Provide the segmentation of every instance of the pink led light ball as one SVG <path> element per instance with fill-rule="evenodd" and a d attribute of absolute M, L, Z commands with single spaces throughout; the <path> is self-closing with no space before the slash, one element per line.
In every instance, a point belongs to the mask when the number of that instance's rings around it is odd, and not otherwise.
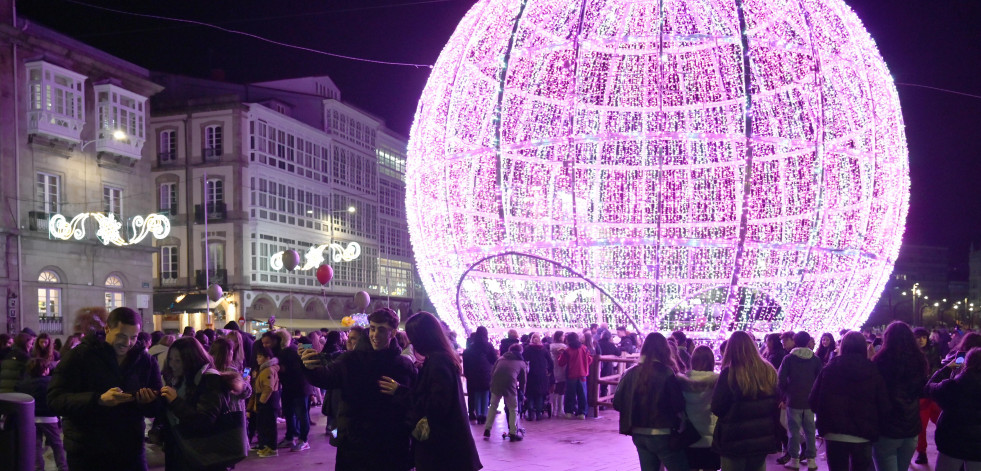
<path fill-rule="evenodd" d="M 805 329 L 814 334 L 862 325 L 892 270 L 901 241 L 908 205 L 909 180 L 904 129 L 897 93 L 886 66 L 857 16 L 840 0 L 671 0 L 655 1 L 481 0 L 466 14 L 440 56 L 420 100 L 410 138 L 407 168 L 407 211 L 418 270 L 440 317 L 455 329 L 579 330 L 593 323 L 623 324 L 645 331 L 683 330 L 697 336 L 721 336 L 738 329 L 762 332 Z"/>

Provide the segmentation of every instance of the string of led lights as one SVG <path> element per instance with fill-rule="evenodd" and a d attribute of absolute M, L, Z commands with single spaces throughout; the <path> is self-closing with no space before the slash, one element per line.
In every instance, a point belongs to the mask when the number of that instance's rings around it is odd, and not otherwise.
<path fill-rule="evenodd" d="M 637 325 L 642 331 L 680 329 L 696 336 L 715 337 L 738 329 L 831 331 L 859 326 L 865 320 L 891 272 L 901 242 L 909 200 L 908 160 L 898 95 L 888 69 L 858 17 L 840 0 L 523 0 L 481 0 L 465 16 L 438 59 L 421 98 L 410 135 L 406 173 L 409 228 L 421 278 L 440 315 L 453 329 L 579 329 L 594 322 Z"/>

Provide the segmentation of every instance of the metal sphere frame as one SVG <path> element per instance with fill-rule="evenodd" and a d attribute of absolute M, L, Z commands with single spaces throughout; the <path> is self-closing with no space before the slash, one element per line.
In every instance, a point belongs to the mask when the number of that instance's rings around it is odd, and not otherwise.
<path fill-rule="evenodd" d="M 480 0 L 463 19 L 440 55 L 420 100 L 410 137 L 406 172 L 409 230 L 421 278 L 439 314 L 454 329 L 468 332 L 480 325 L 499 331 L 510 328 L 578 330 L 592 323 L 633 324 L 637 330 L 682 330 L 696 336 L 722 336 L 734 330 L 769 331 L 806 329 L 813 332 L 859 327 L 868 316 L 893 267 L 903 235 L 909 196 L 907 149 L 898 97 L 889 71 L 860 20 L 842 0 Z"/>

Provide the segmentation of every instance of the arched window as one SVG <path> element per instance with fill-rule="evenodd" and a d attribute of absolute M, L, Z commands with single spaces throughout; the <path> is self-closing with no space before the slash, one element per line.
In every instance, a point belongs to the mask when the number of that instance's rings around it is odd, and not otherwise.
<path fill-rule="evenodd" d="M 62 316 L 61 309 L 61 289 L 54 286 L 43 286 L 38 288 L 38 312 L 39 318 L 59 318 Z M 38 281 L 42 283 L 60 283 L 60 279 L 56 273 L 47 269 L 39 274 Z"/>
<path fill-rule="evenodd" d="M 110 311 L 118 307 L 122 307 L 124 305 L 123 298 L 123 283 L 120 277 L 116 275 L 109 275 L 106 280 L 105 285 L 107 288 L 105 295 L 106 309 Z"/>

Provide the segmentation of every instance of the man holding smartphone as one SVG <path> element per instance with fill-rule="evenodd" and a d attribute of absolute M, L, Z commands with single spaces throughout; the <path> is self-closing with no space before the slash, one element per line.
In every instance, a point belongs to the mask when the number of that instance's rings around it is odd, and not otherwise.
<path fill-rule="evenodd" d="M 412 386 L 416 377 L 416 371 L 410 360 L 402 356 L 395 338 L 399 322 L 397 314 L 389 308 L 382 308 L 369 315 L 368 347 L 363 340 L 355 349 L 342 354 L 334 361 L 324 365 L 315 349 L 302 351 L 302 358 L 306 369 L 304 373 L 310 383 L 320 388 L 341 390 L 341 399 L 337 412 L 337 449 L 335 471 L 372 469 L 398 471 L 405 471 L 413 467 L 410 449 L 410 429 L 405 421 L 407 405 L 399 402 L 393 397 L 381 393 L 377 382 L 385 375 L 402 384 Z"/>
<path fill-rule="evenodd" d="M 154 417 L 157 410 L 156 399 L 162 386 L 162 382 L 158 366 L 144 349 L 133 349 L 142 326 L 140 315 L 130 308 L 120 307 L 109 313 L 104 333 L 94 333 L 87 336 L 79 346 L 69 352 L 59 363 L 53 373 L 47 396 L 49 408 L 64 419 L 64 443 L 70 470 L 116 469 L 121 470 L 146 470 L 144 439 L 144 417 Z"/>

